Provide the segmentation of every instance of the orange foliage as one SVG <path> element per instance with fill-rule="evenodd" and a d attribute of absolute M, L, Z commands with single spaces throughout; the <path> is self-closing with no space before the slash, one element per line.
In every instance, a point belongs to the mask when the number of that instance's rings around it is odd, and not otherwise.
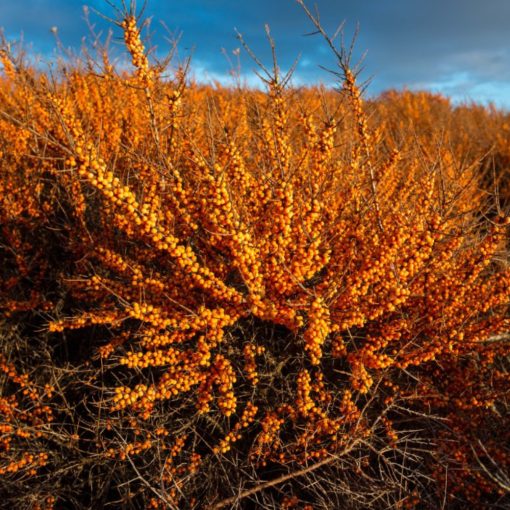
<path fill-rule="evenodd" d="M 18 325 L 21 337 L 39 336 L 38 348 L 54 356 L 18 359 L 28 371 L 45 365 L 63 385 L 41 390 L 2 356 L 2 396 L 0 400 L 0 477 L 35 477 L 41 468 L 57 474 L 56 445 L 85 465 L 116 466 L 110 496 L 149 508 L 202 507 L 238 491 L 210 481 L 211 472 L 231 462 L 265 478 L 352 453 L 344 468 L 382 483 L 375 467 L 390 451 L 406 470 L 422 469 L 423 478 L 407 473 L 405 486 L 386 490 L 383 503 L 360 499 L 363 509 L 391 502 L 403 508 L 437 508 L 445 493 L 449 502 L 484 505 L 505 497 L 503 474 L 510 469 L 508 344 L 510 269 L 507 244 L 509 219 L 492 201 L 488 157 L 510 162 L 508 118 L 500 112 L 479 107 L 452 107 L 445 98 L 424 93 L 388 93 L 366 104 L 350 69 L 346 71 L 342 94 L 315 87 L 299 89 L 284 87 L 275 74 L 266 92 L 201 86 L 188 81 L 182 68 L 168 81 L 148 56 L 133 12 L 119 22 L 135 72 L 119 74 L 106 59 L 101 73 L 78 63 L 64 70 L 56 81 L 18 62 L 4 49 L 0 55 L 5 73 L 0 84 L 0 257 L 0 308 L 7 324 Z M 301 499 L 294 495 L 283 498 L 281 508 L 297 508 Z M 240 468 L 231 483 L 244 484 Z M 134 490 L 124 488 L 135 472 Z M 357 489 L 352 484 L 344 496 L 347 500 Z M 506 166 L 497 169 L 504 185 Z M 501 187 L 501 205 L 509 198 Z M 487 133 L 479 134 L 481 117 Z M 1 349 L 10 350 L 7 335 Z"/>

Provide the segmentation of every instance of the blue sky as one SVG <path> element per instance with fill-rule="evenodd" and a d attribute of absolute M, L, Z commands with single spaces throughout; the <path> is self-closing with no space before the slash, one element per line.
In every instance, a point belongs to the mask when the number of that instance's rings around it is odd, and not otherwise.
<path fill-rule="evenodd" d="M 373 96 L 389 88 L 425 89 L 442 92 L 457 101 L 472 100 L 483 102 L 493 101 L 499 106 L 510 108 L 510 0 L 359 0 L 309 0 L 309 5 L 317 4 L 324 26 L 332 31 L 344 20 L 347 41 L 359 22 L 360 31 L 356 46 L 358 56 L 366 52 L 364 78 L 373 77 L 367 92 Z M 282 70 L 288 68 L 299 54 L 300 59 L 295 75 L 295 83 L 331 82 L 331 77 L 318 66 L 334 68 L 334 59 L 318 36 L 304 36 L 313 30 L 304 13 L 294 0 L 149 0 L 145 16 L 151 18 L 152 40 L 161 54 L 167 45 L 161 21 L 174 33 L 182 33 L 179 49 L 181 57 L 193 52 L 193 73 L 201 81 L 228 80 L 229 66 L 222 47 L 235 63 L 233 52 L 240 46 L 235 36 L 235 29 L 239 30 L 257 55 L 266 63 L 270 64 L 270 53 L 264 33 L 264 24 L 269 23 L 276 44 Z M 83 13 L 83 6 L 87 5 L 107 15 L 114 15 L 113 9 L 102 0 L 0 0 L 0 23 L 9 39 L 19 39 L 21 33 L 35 52 L 47 57 L 53 52 L 55 41 L 50 29 L 56 26 L 63 45 L 78 48 L 88 32 Z M 241 51 L 241 70 L 248 83 L 253 83 L 254 63 Z M 107 31 L 108 23 L 91 11 L 90 18 L 98 31 Z M 114 45 L 116 54 L 121 55 L 120 41 Z M 118 38 L 121 34 L 118 29 L 114 33 Z"/>

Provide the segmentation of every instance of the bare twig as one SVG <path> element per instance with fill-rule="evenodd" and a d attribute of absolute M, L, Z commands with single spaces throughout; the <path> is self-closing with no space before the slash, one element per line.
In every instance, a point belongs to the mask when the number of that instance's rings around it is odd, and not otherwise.
<path fill-rule="evenodd" d="M 323 466 L 330 464 L 351 452 L 359 442 L 359 440 L 353 442 L 350 446 L 341 452 L 334 455 L 305 468 L 281 476 L 269 481 L 260 484 L 252 488 L 241 491 L 235 496 L 223 500 L 208 507 L 208 510 L 217 510 L 229 506 L 245 498 L 285 482 L 289 480 L 297 478 L 312 472 Z"/>

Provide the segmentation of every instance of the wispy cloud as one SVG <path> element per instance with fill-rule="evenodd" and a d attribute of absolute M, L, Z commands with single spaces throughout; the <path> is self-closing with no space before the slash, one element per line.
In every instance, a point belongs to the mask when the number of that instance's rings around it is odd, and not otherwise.
<path fill-rule="evenodd" d="M 346 21 L 346 35 L 348 41 L 359 21 L 360 33 L 356 46 L 358 57 L 367 49 L 366 76 L 375 76 L 368 91 L 374 95 L 387 88 L 427 88 L 444 92 L 459 101 L 467 97 L 483 101 L 491 99 L 510 108 L 510 50 L 508 44 L 508 27 L 510 23 L 510 2 L 506 0 L 426 0 L 393 0 L 389 2 L 374 0 L 343 2 L 336 0 L 310 0 L 310 5 L 316 2 L 325 25 L 331 32 L 342 20 Z M 154 42 L 162 52 L 167 44 L 156 20 L 162 20 L 172 31 L 184 33 L 179 47 L 181 54 L 194 53 L 195 75 L 208 80 L 229 82 L 229 65 L 222 53 L 222 48 L 229 52 L 239 46 L 234 29 L 238 29 L 255 52 L 266 62 L 270 62 L 270 50 L 264 35 L 264 23 L 270 23 L 283 68 L 288 68 L 300 53 L 302 58 L 296 70 L 295 82 L 300 83 L 332 80 L 328 75 L 319 69 L 318 65 L 334 68 L 334 59 L 317 37 L 304 37 L 311 27 L 305 15 L 294 0 L 259 0 L 255 3 L 235 0 L 188 0 L 177 2 L 166 0 L 148 0 L 147 16 L 153 17 Z M 20 2 L 0 2 L 0 21 L 9 37 L 17 37 L 22 30 L 26 40 L 34 43 L 34 49 L 44 53 L 50 51 L 54 43 L 50 28 L 57 25 L 63 44 L 78 47 L 87 30 L 83 19 L 82 6 L 86 4 L 107 14 L 114 13 L 103 0 L 24 0 Z M 253 62 L 244 54 L 241 59 L 243 75 L 253 84 Z M 92 19 L 98 29 L 106 29 L 106 21 L 92 14 Z"/>

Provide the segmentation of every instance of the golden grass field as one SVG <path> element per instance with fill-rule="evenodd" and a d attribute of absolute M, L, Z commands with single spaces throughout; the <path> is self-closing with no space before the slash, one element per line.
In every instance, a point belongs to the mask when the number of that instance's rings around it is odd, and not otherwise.
<path fill-rule="evenodd" d="M 104 47 L 58 63 L 52 74 L 40 70 L 5 42 L 0 52 L 3 70 L 0 85 L 0 507 L 16 509 L 430 509 L 504 509 L 510 506 L 510 273 L 508 236 L 510 220 L 510 114 L 477 104 L 453 106 L 447 98 L 427 92 L 390 92 L 366 101 L 346 52 L 337 51 L 339 91 L 319 86 L 292 87 L 276 66 L 262 69 L 264 90 L 199 85 L 188 78 L 186 65 L 160 65 L 148 56 L 136 14 L 125 8 L 117 18 L 133 70 L 116 69 Z"/>

